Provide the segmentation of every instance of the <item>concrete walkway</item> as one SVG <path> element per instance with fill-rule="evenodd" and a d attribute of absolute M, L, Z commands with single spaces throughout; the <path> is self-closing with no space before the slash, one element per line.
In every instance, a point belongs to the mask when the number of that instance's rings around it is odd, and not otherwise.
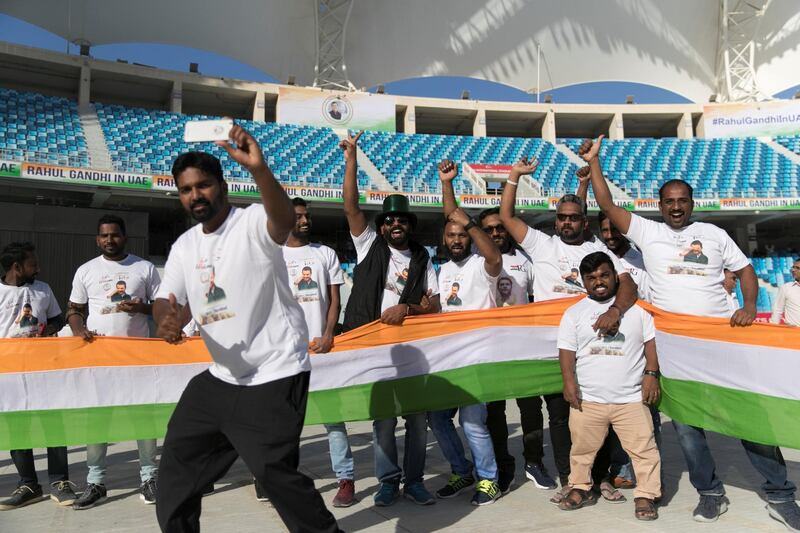
<path fill-rule="evenodd" d="M 670 423 L 664 424 L 665 503 L 659 508 L 660 519 L 653 523 L 639 522 L 633 518 L 632 492 L 624 491 L 630 501 L 620 505 L 611 505 L 602 501 L 595 506 L 573 512 L 564 512 L 547 502 L 551 492 L 538 490 L 523 478 L 522 465 L 518 463 L 517 482 L 511 493 L 493 505 L 479 508 L 469 505 L 469 493 L 428 507 L 420 507 L 401 499 L 392 507 L 376 508 L 371 501 L 377 483 L 372 476 L 371 423 L 361 422 L 349 425 L 356 463 L 358 504 L 348 509 L 332 509 L 344 531 L 387 532 L 481 531 L 501 533 L 540 531 L 711 532 L 781 532 L 787 529 L 767 515 L 762 495 L 758 491 L 761 480 L 749 463 L 739 441 L 716 435 L 710 435 L 710 443 L 731 502 L 729 510 L 714 524 L 699 524 L 692 521 L 691 512 L 698 499 L 689 482 L 684 461 Z M 109 452 L 109 500 L 93 509 L 79 512 L 58 507 L 49 500 L 10 512 L 0 512 L 0 533 L 31 532 L 87 533 L 102 532 L 158 532 L 154 506 L 146 506 L 139 500 L 137 452 L 133 442 L 111 445 Z M 216 493 L 203 499 L 203 531 L 244 533 L 285 530 L 271 504 L 256 502 L 249 472 L 241 462 L 237 462 L 228 474 L 216 484 Z M 336 481 L 330 469 L 326 436 L 322 426 L 307 427 L 303 433 L 301 469 L 314 479 L 326 502 L 330 502 L 336 490 Z M 449 469 L 430 433 L 426 483 L 431 492 L 445 483 Z M 7 495 L 14 489 L 17 477 L 8 453 L 0 451 L 0 494 Z M 82 488 L 86 473 L 84 447 L 70 448 L 71 477 Z M 512 433 L 510 445 L 515 457 L 522 455 L 518 412 L 513 402 L 509 402 L 508 412 Z M 792 481 L 800 480 L 800 450 L 784 450 Z M 44 451 L 37 451 L 37 465 L 41 476 L 46 465 Z M 554 472 L 547 434 L 547 467 Z"/>

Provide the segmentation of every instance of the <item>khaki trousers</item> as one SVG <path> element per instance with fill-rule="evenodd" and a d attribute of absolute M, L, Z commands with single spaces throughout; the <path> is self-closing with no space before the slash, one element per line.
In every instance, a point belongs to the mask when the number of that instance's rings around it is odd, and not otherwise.
<path fill-rule="evenodd" d="M 634 497 L 654 499 L 661 496 L 660 467 L 660 457 L 654 438 L 652 418 L 647 406 L 641 402 L 622 404 L 604 404 L 582 401 L 581 410 L 570 409 L 569 424 L 572 441 L 569 482 L 572 487 L 589 491 L 592 486 L 591 470 L 596 454 L 601 447 L 608 433 L 609 425 L 613 427 L 618 436 L 623 448 L 630 456 L 637 481 Z"/>

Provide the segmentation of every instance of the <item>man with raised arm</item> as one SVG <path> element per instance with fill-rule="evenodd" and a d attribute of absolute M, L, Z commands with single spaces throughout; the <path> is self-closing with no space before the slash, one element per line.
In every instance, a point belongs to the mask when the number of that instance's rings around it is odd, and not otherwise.
<path fill-rule="evenodd" d="M 592 185 L 597 202 L 610 221 L 641 250 L 650 283 L 649 291 L 653 304 L 667 311 L 700 316 L 730 318 L 731 327 L 749 327 L 756 318 L 757 277 L 748 259 L 724 230 L 712 224 L 689 221 L 694 205 L 692 187 L 683 180 L 673 179 L 663 184 L 659 191 L 659 205 L 663 222 L 648 220 L 615 205 L 602 173 L 599 157 L 602 136 L 595 142 L 586 139 L 580 148 L 580 156 L 590 164 Z M 728 509 L 722 482 L 716 475 L 715 465 L 703 429 L 672 420 L 687 463 L 691 482 L 700 495 L 700 500 L 693 512 L 693 518 L 700 522 L 712 522 Z M 800 509 L 795 502 L 795 485 L 787 479 L 786 465 L 779 448 L 742 440 L 743 445 L 752 464 L 767 480 L 762 486 L 767 496 L 769 514 L 794 531 L 800 531 Z M 723 284 L 725 268 L 730 270 L 739 278 L 745 306 L 733 312 L 729 304 Z M 705 256 L 705 261 L 685 262 L 688 254 Z"/>
<path fill-rule="evenodd" d="M 186 152 L 175 160 L 172 171 L 182 206 L 199 224 L 186 231 L 172 246 L 153 310 L 159 336 L 171 343 L 181 343 L 185 321 L 180 306 L 188 304 L 214 362 L 208 370 L 194 377 L 186 387 L 169 422 L 163 448 L 156 510 L 160 528 L 166 532 L 199 531 L 202 491 L 225 474 L 237 457 L 241 456 L 290 531 L 338 532 L 337 523 L 326 507 L 312 480 L 298 471 L 299 440 L 304 421 L 309 381 L 308 332 L 302 312 L 291 291 L 282 248 L 296 222 L 291 200 L 271 172 L 255 139 L 237 124 L 230 131 L 230 141 L 217 142 L 233 160 L 248 169 L 259 189 L 262 203 L 243 208 L 233 207 L 229 202 L 220 160 L 208 153 Z M 211 283 L 224 291 L 224 297 L 210 299 L 208 295 Z"/>
<path fill-rule="evenodd" d="M 459 305 L 451 305 L 450 299 L 442 306 L 442 312 L 452 312 L 496 308 L 496 286 L 503 267 L 501 251 L 487 234 L 481 230 L 473 220 L 457 207 L 452 182 L 456 174 L 456 168 L 452 162 L 445 160 L 439 164 L 439 175 L 441 180 L 444 211 L 447 221 L 444 227 L 443 241 L 450 261 L 443 265 L 439 274 L 439 285 L 445 293 L 458 283 L 459 287 Z M 491 438 L 486 424 L 487 410 L 485 402 L 455 408 L 433 411 L 429 414 L 430 424 L 444 456 L 451 465 L 451 475 L 447 484 L 436 492 L 438 498 L 451 498 L 476 483 L 475 472 L 478 482 L 472 501 L 473 505 L 480 506 L 494 503 L 501 494 L 497 482 L 497 466 Z M 472 462 L 466 459 L 463 445 L 452 422 L 456 411 L 472 455 Z M 472 252 L 473 243 L 477 247 L 478 254 Z"/>
<path fill-rule="evenodd" d="M 594 324 L 595 330 L 603 332 L 613 330 L 618 324 L 622 316 L 636 301 L 636 286 L 629 274 L 625 273 L 618 259 L 596 238 L 586 239 L 588 225 L 585 202 L 575 194 L 564 195 L 558 202 L 556 210 L 555 235 L 550 236 L 529 226 L 514 214 L 517 184 L 521 176 L 533 173 L 539 163 L 524 158 L 513 166 L 505 186 L 501 201 L 500 215 L 503 225 L 533 261 L 535 302 L 574 296 L 586 293 L 579 281 L 568 284 L 567 279 L 572 280 L 572 270 L 577 269 L 585 256 L 596 251 L 608 252 L 614 262 L 615 270 L 622 272 L 617 297 L 613 305 L 601 315 Z M 524 439 L 530 439 L 537 456 L 533 461 L 527 459 L 526 474 L 538 488 L 555 489 L 557 485 L 544 469 L 543 460 L 543 419 L 541 413 L 542 400 L 547 404 L 551 441 L 562 490 L 552 500 L 557 504 L 568 485 L 569 469 L 570 437 L 568 424 L 569 406 L 561 394 L 551 394 L 525 401 L 522 416 L 535 418 L 536 426 Z"/>
<path fill-rule="evenodd" d="M 350 330 L 379 319 L 385 324 L 400 325 L 407 315 L 439 312 L 439 292 L 436 274 L 426 249 L 409 237 L 417 221 L 416 216 L 410 212 L 407 197 L 397 194 L 390 195 L 383 201 L 383 211 L 375 218 L 375 229 L 371 226 L 358 204 L 359 196 L 357 185 L 357 144 L 360 134 L 349 136 L 340 143 L 345 160 L 345 178 L 343 186 L 344 209 L 357 255 L 352 291 L 348 300 L 344 317 L 344 331 Z M 373 445 L 376 473 L 380 486 L 374 497 L 375 506 L 390 506 L 400 494 L 400 482 L 404 483 L 404 493 L 407 498 L 420 505 L 430 505 L 436 501 L 423 484 L 427 439 L 427 412 L 404 415 L 406 429 L 403 468 L 399 466 L 395 434 L 397 417 L 373 421 Z"/>

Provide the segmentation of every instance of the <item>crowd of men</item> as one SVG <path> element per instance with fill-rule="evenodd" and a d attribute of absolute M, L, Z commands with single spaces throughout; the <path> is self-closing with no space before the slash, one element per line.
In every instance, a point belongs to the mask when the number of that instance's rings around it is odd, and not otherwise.
<path fill-rule="evenodd" d="M 357 145 L 360 135 L 346 137 L 340 144 L 345 162 L 344 211 L 358 258 L 344 315 L 344 332 L 376 320 L 400 327 L 408 316 L 484 309 L 586 295 L 568 308 L 559 325 L 557 345 L 564 393 L 515 399 L 520 410 L 525 475 L 539 489 L 552 491 L 550 501 L 566 512 L 598 502 L 624 503 L 619 487 L 634 487 L 634 516 L 641 520 L 657 520 L 661 481 L 658 353 L 652 316 L 636 302 L 642 299 L 670 312 L 729 319 L 731 327 L 749 327 L 756 318 L 757 279 L 750 262 L 722 228 L 692 220 L 692 187 L 682 180 L 669 180 L 658 191 L 662 222 L 650 221 L 615 205 L 600 166 L 599 151 L 602 140 L 584 142 L 579 154 L 588 164 L 578 172 L 580 189 L 559 199 L 553 236 L 530 227 L 514 213 L 519 178 L 536 171 L 537 161 L 524 159 L 513 165 L 498 209 L 485 210 L 476 221 L 457 205 L 453 187 L 458 167 L 447 159 L 439 164 L 445 220 L 442 243 L 448 260 L 437 273 L 426 249 L 413 238 L 417 220 L 404 195 L 390 195 L 372 222 L 360 207 L 357 185 Z M 158 466 L 155 440 L 138 441 L 142 501 L 155 506 L 162 531 L 198 531 L 201 499 L 240 456 L 254 476 L 258 500 L 270 500 L 290 531 L 333 532 L 340 529 L 310 479 L 298 471 L 300 433 L 303 426 L 311 367 L 309 355 L 329 352 L 334 344 L 344 278 L 336 253 L 329 247 L 311 242 L 312 215 L 303 199 L 290 200 L 270 170 L 255 139 L 235 125 L 229 142 L 217 143 L 252 174 L 263 200 L 244 209 L 230 205 L 220 160 L 204 152 L 188 152 L 177 157 L 172 170 L 182 207 L 198 222 L 172 245 L 162 280 L 153 264 L 126 251 L 126 228 L 122 218 L 105 214 L 96 224 L 99 255 L 76 271 L 65 320 L 49 286 L 36 279 L 39 269 L 32 243 L 11 243 L 0 253 L 0 337 L 48 336 L 60 331 L 91 342 L 99 335 L 146 337 L 151 315 L 160 338 L 178 345 L 189 335 L 200 333 L 215 363 L 188 383 L 169 423 Z M 495 503 L 514 485 L 515 458 L 509 451 L 505 400 L 405 415 L 404 458 L 400 462 L 396 438 L 397 418 L 374 420 L 372 440 L 378 488 L 373 497 L 376 506 L 391 506 L 401 495 L 422 507 L 470 490 L 475 507 Z M 728 507 L 703 429 L 672 421 L 699 499 L 692 516 L 697 522 L 714 522 Z M 106 443 L 87 445 L 88 477 L 79 496 L 68 476 L 66 447 L 47 449 L 51 500 L 84 511 L 106 499 Z M 763 478 L 769 516 L 800 532 L 800 509 L 779 448 L 742 440 L 747 456 Z M 355 504 L 354 464 L 345 423 L 326 424 L 332 468 L 339 484 L 332 506 L 345 507 Z M 11 452 L 20 477 L 16 491 L 0 504 L 0 510 L 14 509 L 44 499 L 30 450 Z M 429 428 L 451 468 L 449 480 L 432 494 L 423 484 Z M 772 320 L 797 325 L 800 312 L 800 260 L 791 268 L 795 281 L 782 288 Z M 601 209 L 599 238 L 590 232 L 585 198 L 590 186 Z M 545 469 L 543 405 L 547 410 L 557 480 Z M 737 279 L 745 302 L 733 306 L 731 291 Z M 466 441 L 465 447 L 454 426 L 456 413 Z"/>

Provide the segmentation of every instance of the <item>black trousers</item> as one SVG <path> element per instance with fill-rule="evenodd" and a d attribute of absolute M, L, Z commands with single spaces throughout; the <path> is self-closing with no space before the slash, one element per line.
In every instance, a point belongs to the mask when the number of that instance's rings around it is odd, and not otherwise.
<path fill-rule="evenodd" d="M 10 453 L 14 464 L 20 476 L 20 480 L 17 486 L 26 485 L 35 488 L 38 484 L 38 476 L 35 468 L 33 451 L 29 449 L 27 450 L 14 450 Z M 54 483 L 60 481 L 68 480 L 68 468 L 67 447 L 47 447 L 48 471 L 49 482 Z"/>
<path fill-rule="evenodd" d="M 298 471 L 299 455 L 299 440 L 305 416 L 309 377 L 308 372 L 256 386 L 239 386 L 225 383 L 205 371 L 192 379 L 184 391 L 169 422 L 161 458 L 156 509 L 158 521 L 163 532 L 199 532 L 202 492 L 204 488 L 224 475 L 239 455 L 261 485 L 290 532 L 338 532 L 337 522 L 326 507 L 312 480 Z"/>
<path fill-rule="evenodd" d="M 546 404 L 548 413 L 550 436 L 557 471 L 561 482 L 566 484 L 570 470 L 569 456 L 571 447 L 571 439 L 568 422 L 569 414 L 569 405 L 560 393 L 550 395 L 521 398 L 516 400 L 521 414 L 521 422 L 523 437 L 523 455 L 527 463 L 534 464 L 542 463 L 544 455 L 543 444 L 544 432 L 543 427 L 542 402 Z M 508 430 L 505 411 L 505 401 L 498 401 L 487 404 L 487 425 L 493 444 L 499 473 L 513 472 L 515 467 L 514 457 L 508 451 Z"/>

